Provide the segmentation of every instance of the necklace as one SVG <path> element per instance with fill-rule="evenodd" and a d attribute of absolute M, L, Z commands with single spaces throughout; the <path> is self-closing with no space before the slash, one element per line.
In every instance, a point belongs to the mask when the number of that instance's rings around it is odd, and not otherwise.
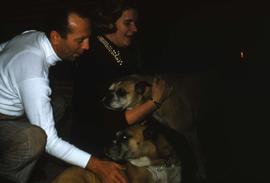
<path fill-rule="evenodd" d="M 112 47 L 109 43 L 105 38 L 101 36 L 97 36 L 98 39 L 105 47 L 114 58 L 117 63 L 121 66 L 123 65 L 123 60 L 122 60 L 120 55 L 120 51 L 117 51 L 114 49 Z"/>

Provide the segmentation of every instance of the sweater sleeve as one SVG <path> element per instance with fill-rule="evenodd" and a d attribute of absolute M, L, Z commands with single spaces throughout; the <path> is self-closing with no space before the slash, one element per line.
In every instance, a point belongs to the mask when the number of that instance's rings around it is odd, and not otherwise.
<path fill-rule="evenodd" d="M 58 158 L 63 160 L 68 163 L 79 166 L 84 168 L 89 160 L 91 155 L 77 148 L 71 144 L 65 141 L 58 137 L 54 121 L 52 107 L 50 101 L 50 97 L 51 90 L 48 84 L 48 80 L 41 78 L 31 78 L 33 79 L 28 79 L 21 82 L 19 86 L 19 91 L 20 97 L 24 106 L 25 112 L 27 116 L 31 123 L 40 127 L 46 132 L 47 138 L 46 151 L 50 154 Z"/>

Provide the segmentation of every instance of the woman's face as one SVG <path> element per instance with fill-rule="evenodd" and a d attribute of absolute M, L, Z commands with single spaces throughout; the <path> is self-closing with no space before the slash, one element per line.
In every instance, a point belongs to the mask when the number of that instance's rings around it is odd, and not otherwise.
<path fill-rule="evenodd" d="M 107 35 L 107 36 L 116 46 L 121 47 L 128 47 L 131 43 L 134 36 L 137 31 L 137 25 L 136 27 L 137 17 L 137 11 L 133 9 L 128 9 L 124 11 L 123 12 L 121 16 L 116 22 L 115 24 L 116 28 L 116 32 Z"/>

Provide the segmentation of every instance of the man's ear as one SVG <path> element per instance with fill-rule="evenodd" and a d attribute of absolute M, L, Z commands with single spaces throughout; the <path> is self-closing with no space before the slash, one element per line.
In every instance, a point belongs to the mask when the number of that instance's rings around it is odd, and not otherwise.
<path fill-rule="evenodd" d="M 52 43 L 52 44 L 56 45 L 59 44 L 59 43 L 61 39 L 61 35 L 56 31 L 51 31 L 50 34 L 50 39 Z"/>

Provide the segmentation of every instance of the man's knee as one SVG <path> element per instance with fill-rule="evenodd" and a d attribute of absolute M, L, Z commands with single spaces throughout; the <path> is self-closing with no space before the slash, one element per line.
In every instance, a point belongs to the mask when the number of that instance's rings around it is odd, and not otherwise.
<path fill-rule="evenodd" d="M 27 137 L 29 148 L 29 154 L 31 157 L 35 157 L 39 156 L 42 152 L 44 152 L 46 144 L 47 138 L 47 136 L 44 130 L 37 126 L 31 126 L 30 128 L 26 129 L 24 133 L 28 136 Z"/>
<path fill-rule="evenodd" d="M 0 142 L 1 142 L 0 151 L 0 175 L 12 180 L 17 180 L 20 174 L 27 178 L 30 174 L 30 172 L 34 164 L 39 157 L 44 151 L 47 139 L 46 132 L 39 127 L 26 123 L 7 122 L 5 125 L 2 125 L 2 129 L 0 132 L 2 132 Z"/>

